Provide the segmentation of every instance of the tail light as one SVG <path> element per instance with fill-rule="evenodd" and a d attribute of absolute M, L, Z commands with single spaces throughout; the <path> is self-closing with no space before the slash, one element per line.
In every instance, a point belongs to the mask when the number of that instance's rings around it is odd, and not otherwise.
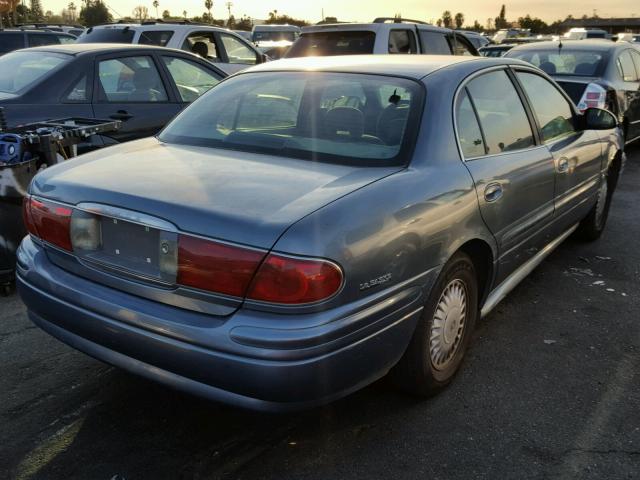
<path fill-rule="evenodd" d="M 330 262 L 319 259 L 302 259 L 270 254 L 259 269 L 247 295 L 249 299 L 273 303 L 288 304 L 298 304 L 313 303 L 329 298 L 339 290 L 342 284 L 342 272 L 338 266 Z"/>
<path fill-rule="evenodd" d="M 607 108 L 607 93 L 606 89 L 599 85 L 594 83 L 589 83 L 586 88 L 580 101 L 577 106 L 580 111 L 584 111 L 589 108 L 600 108 L 604 109 Z"/>
<path fill-rule="evenodd" d="M 264 252 L 225 244 L 190 236 L 180 235 L 178 242 L 178 263 L 177 284 L 237 297 L 245 297 L 251 300 L 282 304 L 300 304 L 313 303 L 329 298 L 337 292 L 342 284 L 342 272 L 338 266 L 325 260 L 317 259 L 303 259 L 272 254 L 265 256 Z"/>
<path fill-rule="evenodd" d="M 56 203 L 33 198 L 34 197 L 26 197 L 23 206 L 23 217 L 28 231 L 35 236 L 49 243 L 68 251 L 72 251 L 72 247 L 70 235 L 70 229 L 71 217 L 73 209 Z"/>
<path fill-rule="evenodd" d="M 178 241 L 178 262 L 177 283 L 183 285 L 232 296 L 244 296 L 256 270 L 264 257 L 264 252 L 231 246 L 190 236 L 180 235 Z"/>

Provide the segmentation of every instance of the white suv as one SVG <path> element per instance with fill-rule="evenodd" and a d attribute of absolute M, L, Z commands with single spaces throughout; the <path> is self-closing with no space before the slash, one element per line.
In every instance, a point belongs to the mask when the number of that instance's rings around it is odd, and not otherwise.
<path fill-rule="evenodd" d="M 303 28 L 300 36 L 286 54 L 287 58 L 310 56 L 356 55 L 363 54 L 425 54 L 448 55 L 478 55 L 476 48 L 464 35 L 448 28 L 442 28 L 414 20 L 383 17 L 375 19 L 373 23 L 352 23 L 319 25 Z"/>
<path fill-rule="evenodd" d="M 184 50 L 195 53 L 203 58 L 215 63 L 217 67 L 229 74 L 234 73 L 255 64 L 265 62 L 265 57 L 256 48 L 240 36 L 229 30 L 204 24 L 155 22 L 105 24 L 89 28 L 78 38 L 77 43 L 120 43 L 153 45 Z"/>

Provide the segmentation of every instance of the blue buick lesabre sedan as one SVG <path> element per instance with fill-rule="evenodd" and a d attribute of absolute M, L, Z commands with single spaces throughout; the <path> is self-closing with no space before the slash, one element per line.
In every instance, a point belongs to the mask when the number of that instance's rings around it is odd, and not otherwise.
<path fill-rule="evenodd" d="M 31 184 L 23 215 L 29 231 L 18 252 L 17 285 L 33 322 L 51 335 L 98 359 L 177 388 L 218 401 L 254 409 L 281 410 L 310 407 L 340 398 L 388 374 L 400 388 L 427 396 L 448 384 L 460 367 L 475 324 L 558 245 L 573 232 L 593 241 L 602 233 L 624 157 L 617 120 L 606 110 L 590 109 L 580 114 L 563 91 L 542 71 L 519 60 L 437 56 L 364 56 L 286 60 L 264 64 L 225 80 L 177 116 L 159 136 L 97 151 L 40 172 Z"/>

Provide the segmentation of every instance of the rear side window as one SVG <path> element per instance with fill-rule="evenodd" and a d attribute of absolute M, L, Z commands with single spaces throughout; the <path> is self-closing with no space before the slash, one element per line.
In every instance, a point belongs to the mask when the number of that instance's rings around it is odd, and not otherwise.
<path fill-rule="evenodd" d="M 454 34 L 450 36 L 451 47 L 454 55 L 467 56 L 473 56 L 472 47 L 467 39 L 462 35 L 458 34 Z"/>
<path fill-rule="evenodd" d="M 212 72 L 193 62 L 182 58 L 162 56 L 162 59 L 175 83 L 182 101 L 185 102 L 190 102 L 194 100 L 219 82 L 221 78 Z"/>
<path fill-rule="evenodd" d="M 412 31 L 405 29 L 395 29 L 390 31 L 389 36 L 389 41 L 388 50 L 390 54 L 416 54 L 417 52 L 415 35 Z"/>
<path fill-rule="evenodd" d="M 538 67 L 548 74 L 553 75 L 590 76 L 598 76 L 606 59 L 604 53 L 579 50 L 571 51 L 567 45 L 561 50 L 557 49 L 533 51 L 529 50 L 514 50 L 510 51 L 508 56 L 512 58 L 517 58 L 530 63 Z"/>
<path fill-rule="evenodd" d="M 98 29 L 90 29 L 80 36 L 76 43 L 123 43 L 128 44 L 132 43 L 135 33 L 134 31 L 128 28 L 102 28 Z"/>
<path fill-rule="evenodd" d="M 29 47 L 33 47 L 50 45 L 55 44 L 60 44 L 59 36 L 54 34 L 37 34 L 27 34 L 27 38 Z"/>
<path fill-rule="evenodd" d="M 28 50 L 9 53 L 0 58 L 0 92 L 15 93 L 42 79 L 55 70 L 59 68 L 73 59 L 71 55 L 49 53 L 45 52 L 33 52 Z"/>
<path fill-rule="evenodd" d="M 99 63 L 99 79 L 101 88 L 100 99 L 110 103 L 124 103 L 128 102 L 145 103 L 167 101 L 167 95 L 160 76 L 151 58 L 146 56 L 139 56 L 105 60 Z"/>
<path fill-rule="evenodd" d="M 475 106 L 486 142 L 488 154 L 496 154 L 528 148 L 534 146 L 533 133 L 525 110 L 521 100 L 514 86 L 505 71 L 497 71 L 485 74 L 470 81 L 467 87 L 470 96 Z"/>
<path fill-rule="evenodd" d="M 482 134 L 475 111 L 465 88 L 459 94 L 456 107 L 456 114 L 457 132 L 458 138 L 463 155 L 466 159 L 485 155 L 486 151 Z"/>
<path fill-rule="evenodd" d="M 206 60 L 215 61 L 219 61 L 220 57 L 216 42 L 215 34 L 212 32 L 193 32 L 187 37 L 183 43 L 182 48 L 183 50 L 191 52 Z"/>
<path fill-rule="evenodd" d="M 166 46 L 172 37 L 174 32 L 172 31 L 143 31 L 140 35 L 139 41 L 138 42 L 139 44 L 152 45 L 164 47 Z"/>
<path fill-rule="evenodd" d="M 423 49 L 426 54 L 445 55 L 451 55 L 451 49 L 445 35 L 441 33 L 433 31 L 427 31 L 421 30 L 419 31 Z"/>
<path fill-rule="evenodd" d="M 541 130 L 542 138 L 545 143 L 564 136 L 575 131 L 572 109 L 565 97 L 546 79 L 536 74 L 523 72 L 518 72 L 517 76 L 528 97 L 535 114 Z"/>
<path fill-rule="evenodd" d="M 60 44 L 69 44 L 74 43 L 76 42 L 76 38 L 68 35 L 57 35 L 58 40 Z"/>
<path fill-rule="evenodd" d="M 640 78 L 640 53 L 636 51 L 631 51 L 631 53 L 636 69 L 637 74 L 637 78 Z"/>
<path fill-rule="evenodd" d="M 24 40 L 24 34 L 20 33 L 0 32 L 0 54 L 10 52 L 14 50 L 21 49 L 25 47 Z"/>
<path fill-rule="evenodd" d="M 627 82 L 633 82 L 637 80 L 638 76 L 629 50 L 623 51 L 618 58 L 618 68 L 624 81 Z"/>
<path fill-rule="evenodd" d="M 310 33 L 301 35 L 288 52 L 286 56 L 288 58 L 311 56 L 324 56 L 347 55 L 370 54 L 374 53 L 375 33 L 368 31 L 338 31 L 334 32 L 324 32 Z"/>

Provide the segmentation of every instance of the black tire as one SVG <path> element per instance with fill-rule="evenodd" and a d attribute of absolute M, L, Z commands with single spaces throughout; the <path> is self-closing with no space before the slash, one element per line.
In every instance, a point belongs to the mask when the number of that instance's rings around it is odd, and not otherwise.
<path fill-rule="evenodd" d="M 430 294 L 409 346 L 402 358 L 392 371 L 391 378 L 395 386 L 407 392 L 421 396 L 432 396 L 451 382 L 460 367 L 479 314 L 478 301 L 478 285 L 476 273 L 473 262 L 466 254 L 459 252 L 454 255 L 443 268 Z M 431 345 L 432 326 L 436 320 L 436 310 L 447 288 L 452 285 L 463 287 L 466 294 L 466 306 L 462 331 L 457 336 L 459 342 L 445 365 L 441 368 L 436 367 L 432 358 Z M 446 320 L 441 331 L 447 330 Z"/>
<path fill-rule="evenodd" d="M 586 217 L 580 223 L 577 233 L 578 237 L 585 241 L 594 241 L 600 238 L 606 226 L 613 194 L 617 185 L 619 170 L 617 167 L 618 164 L 616 160 L 608 171 L 598 192 L 596 202 Z"/>

